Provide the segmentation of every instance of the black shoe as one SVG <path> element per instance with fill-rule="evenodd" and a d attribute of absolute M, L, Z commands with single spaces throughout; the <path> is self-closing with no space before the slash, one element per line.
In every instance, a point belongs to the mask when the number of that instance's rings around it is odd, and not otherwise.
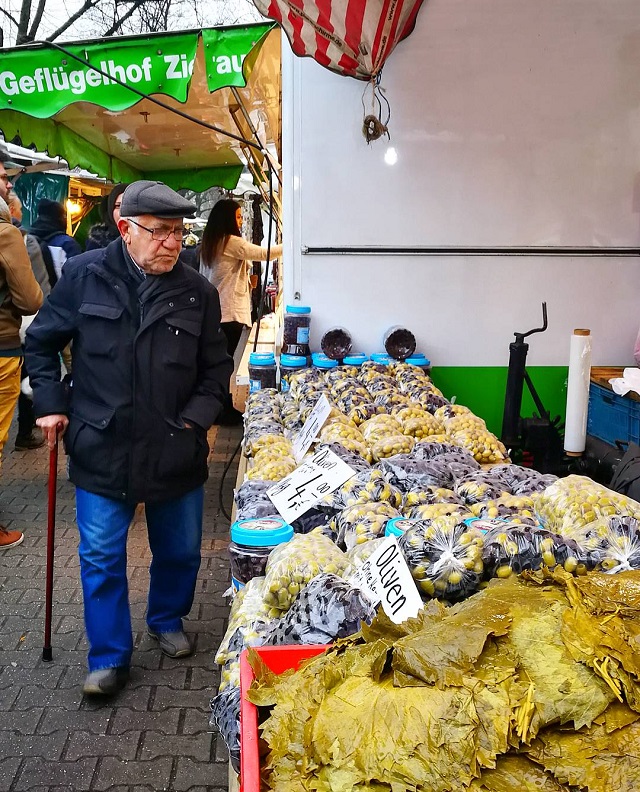
<path fill-rule="evenodd" d="M 243 420 L 243 413 L 232 407 L 225 407 L 218 416 L 215 422 L 215 424 L 222 426 L 236 426 L 242 424 Z"/>
<path fill-rule="evenodd" d="M 158 641 L 159 646 L 163 653 L 172 658 L 179 658 L 188 656 L 193 653 L 193 647 L 187 635 L 181 630 L 172 632 L 160 633 L 148 629 L 148 635 Z"/>
<path fill-rule="evenodd" d="M 36 435 L 33 431 L 31 434 L 24 436 L 17 435 L 15 442 L 14 450 L 33 450 L 42 447 L 45 443 L 45 438 L 41 435 Z"/>
<path fill-rule="evenodd" d="M 112 696 L 124 687 L 129 679 L 129 667 L 117 667 L 97 670 L 88 674 L 83 685 L 83 693 L 86 695 L 93 695 Z"/>

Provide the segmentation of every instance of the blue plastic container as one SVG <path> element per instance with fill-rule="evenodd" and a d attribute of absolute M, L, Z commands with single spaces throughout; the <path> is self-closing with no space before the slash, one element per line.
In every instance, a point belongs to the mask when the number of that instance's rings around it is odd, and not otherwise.
<path fill-rule="evenodd" d="M 369 358 L 363 353 L 352 353 L 345 357 L 342 364 L 347 365 L 356 366 L 359 367 Z"/>
<path fill-rule="evenodd" d="M 293 528 L 282 519 L 276 516 L 264 518 L 239 520 L 231 525 L 230 536 L 229 553 L 233 588 L 237 591 L 253 578 L 264 574 L 269 554 L 277 546 L 290 540 L 294 533 Z"/>
<path fill-rule="evenodd" d="M 250 353 L 249 360 L 248 369 L 250 384 L 250 393 L 269 388 L 276 388 L 276 365 L 274 353 Z"/>
<path fill-rule="evenodd" d="M 309 344 L 311 316 L 311 309 L 309 306 L 297 305 L 286 305 L 283 324 L 283 340 L 282 353 L 308 357 L 310 353 Z"/>
<path fill-rule="evenodd" d="M 388 365 L 394 362 L 390 355 L 385 352 L 380 352 L 378 353 L 372 353 L 370 357 L 372 361 L 381 365 Z"/>
<path fill-rule="evenodd" d="M 339 365 L 338 361 L 328 358 L 325 354 L 321 353 L 314 353 L 312 356 L 312 363 L 315 368 L 322 370 L 329 370 L 335 368 Z"/>
<path fill-rule="evenodd" d="M 406 359 L 404 362 L 408 364 L 416 366 L 422 369 L 425 373 L 429 374 L 431 370 L 431 362 L 425 355 L 420 353 L 421 354 L 415 354 Z"/>
<path fill-rule="evenodd" d="M 626 396 L 621 396 L 596 383 L 591 383 L 589 393 L 587 433 L 614 446 L 617 441 L 640 443 L 640 403 Z"/>

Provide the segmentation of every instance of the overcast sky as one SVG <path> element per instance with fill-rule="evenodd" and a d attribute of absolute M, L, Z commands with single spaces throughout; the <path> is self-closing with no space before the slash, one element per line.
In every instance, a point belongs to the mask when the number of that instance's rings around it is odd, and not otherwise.
<path fill-rule="evenodd" d="M 208 25 L 245 23 L 260 20 L 261 16 L 250 0 L 172 0 L 173 9 L 171 16 L 170 29 L 176 30 Z M 76 11 L 82 4 L 82 0 L 47 0 L 41 24 L 38 33 L 38 38 L 46 38 Z M 88 16 L 79 20 L 67 30 L 59 40 L 69 40 L 86 38 L 98 35 L 101 31 L 96 28 L 96 20 Z M 4 30 L 6 47 L 15 44 L 15 28 L 0 14 L 0 24 Z M 0 0 L 0 5 L 16 18 L 20 15 L 21 0 Z M 117 0 L 119 8 L 126 10 L 129 4 L 121 0 Z M 34 10 L 38 0 L 32 0 Z M 113 0 L 104 0 L 105 3 L 113 3 Z"/>

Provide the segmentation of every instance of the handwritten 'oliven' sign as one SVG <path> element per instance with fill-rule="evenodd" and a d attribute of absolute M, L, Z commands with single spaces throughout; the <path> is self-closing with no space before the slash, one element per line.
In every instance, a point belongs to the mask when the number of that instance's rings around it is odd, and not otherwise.
<path fill-rule="evenodd" d="M 381 604 L 385 612 L 394 623 L 399 624 L 417 615 L 423 604 L 396 538 L 391 536 L 385 539 L 368 559 L 358 567 L 350 582 L 364 593 L 374 605 Z"/>
<path fill-rule="evenodd" d="M 335 490 L 355 475 L 355 471 L 331 450 L 325 448 L 318 451 L 308 460 L 268 490 L 267 494 L 279 513 L 289 524 L 310 509 L 321 499 Z"/>

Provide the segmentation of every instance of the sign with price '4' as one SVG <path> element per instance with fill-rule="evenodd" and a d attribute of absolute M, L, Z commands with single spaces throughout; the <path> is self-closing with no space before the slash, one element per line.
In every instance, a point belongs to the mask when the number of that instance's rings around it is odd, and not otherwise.
<path fill-rule="evenodd" d="M 335 490 L 355 475 L 355 471 L 333 452 L 326 448 L 318 451 L 304 463 L 268 490 L 267 494 L 280 514 L 289 524 L 310 509 L 321 499 Z"/>

